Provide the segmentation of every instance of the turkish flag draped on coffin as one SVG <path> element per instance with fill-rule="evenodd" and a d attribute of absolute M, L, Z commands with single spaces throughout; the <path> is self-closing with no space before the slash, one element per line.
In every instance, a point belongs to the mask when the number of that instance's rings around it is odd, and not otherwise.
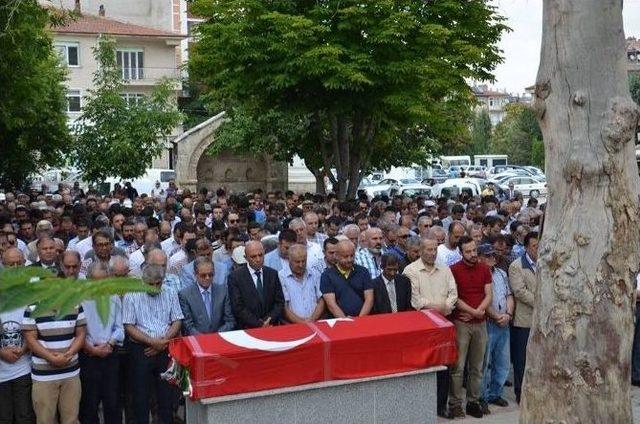
<path fill-rule="evenodd" d="M 305 324 L 299 324 L 186 337 L 172 340 L 169 348 L 171 356 L 189 372 L 193 400 L 307 384 L 321 381 L 363 378 L 412 371 L 440 365 L 454 364 L 456 359 L 455 327 L 436 311 L 422 311 L 326 320 Z"/>

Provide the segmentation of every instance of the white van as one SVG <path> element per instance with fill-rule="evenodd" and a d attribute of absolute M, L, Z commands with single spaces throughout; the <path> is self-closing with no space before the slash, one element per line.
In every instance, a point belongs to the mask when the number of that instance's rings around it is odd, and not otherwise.
<path fill-rule="evenodd" d="M 478 196 L 481 192 L 481 186 L 477 180 L 470 178 L 456 178 L 452 179 L 448 179 L 442 183 L 433 186 L 431 195 L 436 198 L 445 195 L 449 195 L 446 197 L 454 197 L 463 191 L 469 191 L 472 196 Z"/>

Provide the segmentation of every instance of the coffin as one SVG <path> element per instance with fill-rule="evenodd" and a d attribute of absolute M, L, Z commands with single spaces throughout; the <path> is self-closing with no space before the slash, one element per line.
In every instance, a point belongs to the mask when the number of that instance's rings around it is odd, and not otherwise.
<path fill-rule="evenodd" d="M 454 364 L 457 356 L 454 325 L 436 311 L 425 310 L 372 316 L 323 320 L 317 322 L 185 337 L 172 340 L 169 347 L 170 354 L 185 376 L 188 396 L 194 400 L 294 386 L 324 381 L 364 378 L 413 371 L 436 366 Z"/>

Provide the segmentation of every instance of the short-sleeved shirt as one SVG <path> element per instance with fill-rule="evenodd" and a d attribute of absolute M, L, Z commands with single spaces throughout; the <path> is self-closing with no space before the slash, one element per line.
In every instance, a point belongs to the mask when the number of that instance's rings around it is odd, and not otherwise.
<path fill-rule="evenodd" d="M 456 282 L 458 293 L 458 299 L 463 301 L 471 307 L 476 308 L 481 304 L 485 296 L 484 287 L 488 284 L 492 284 L 492 277 L 490 269 L 487 265 L 479 262 L 472 266 L 467 265 L 462 259 L 450 267 L 452 273 Z M 457 319 L 460 311 L 456 309 L 452 318 Z M 474 319 L 470 322 L 479 323 L 484 321 L 484 319 Z"/>
<path fill-rule="evenodd" d="M 47 316 L 42 316 L 36 317 L 32 316 L 32 308 L 25 309 L 22 325 L 22 330 L 26 331 L 37 330 L 37 341 L 45 348 L 51 351 L 61 353 L 65 353 L 73 343 L 75 339 L 76 327 L 86 326 L 86 320 L 82 306 L 78 306 L 73 312 L 63 317 Z M 45 359 L 40 357 L 32 353 L 32 379 L 36 381 L 55 381 L 73 377 L 79 375 L 79 370 L 78 353 L 73 356 L 69 365 L 63 368 L 58 368 L 48 363 Z"/>
<path fill-rule="evenodd" d="M 125 295 L 123 307 L 123 324 L 128 324 L 133 325 L 148 336 L 154 338 L 160 338 L 164 337 L 172 323 L 176 321 L 184 318 L 182 311 L 180 307 L 178 295 L 173 289 L 163 286 L 159 294 L 155 295 L 151 295 L 146 293 L 129 293 Z"/>
<path fill-rule="evenodd" d="M 349 316 L 358 316 L 364 303 L 364 291 L 373 289 L 371 277 L 368 270 L 360 265 L 354 264 L 353 270 L 349 273 L 347 277 L 343 276 L 337 268 L 328 268 L 322 273 L 320 284 L 320 289 L 323 294 L 331 293 L 335 294 L 337 304 L 344 313 Z"/>
<path fill-rule="evenodd" d="M 306 319 L 312 315 L 322 294 L 320 290 L 320 276 L 314 270 L 307 270 L 302 281 L 297 280 L 292 271 L 287 267 L 279 272 L 285 302 L 292 312 L 301 318 Z"/>
<path fill-rule="evenodd" d="M 24 316 L 24 308 L 18 308 L 16 310 L 0 313 L 0 349 L 7 348 L 22 348 L 25 342 L 22 334 L 21 327 Z M 10 381 L 27 374 L 31 373 L 31 356 L 28 352 L 23 355 L 14 363 L 9 363 L 0 359 L 0 383 Z"/>

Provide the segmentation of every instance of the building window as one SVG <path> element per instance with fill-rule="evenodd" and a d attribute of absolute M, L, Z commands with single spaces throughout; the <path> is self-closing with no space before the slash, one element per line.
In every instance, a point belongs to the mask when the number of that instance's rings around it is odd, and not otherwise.
<path fill-rule="evenodd" d="M 81 95 L 80 90 L 68 90 L 66 97 L 67 99 L 67 112 L 81 112 Z"/>
<path fill-rule="evenodd" d="M 116 53 L 117 65 L 121 70 L 123 80 L 139 80 L 144 78 L 144 54 L 142 50 L 132 49 L 119 49 Z"/>
<path fill-rule="evenodd" d="M 494 106 L 494 102 L 493 98 L 490 98 L 489 101 L 489 106 L 492 107 Z"/>
<path fill-rule="evenodd" d="M 72 67 L 79 66 L 79 43 L 56 43 L 55 47 L 62 61 L 68 66 Z"/>
<path fill-rule="evenodd" d="M 129 106 L 134 105 L 139 105 L 144 98 L 145 97 L 143 94 L 139 93 L 122 93 L 121 95 L 125 100 Z"/>

